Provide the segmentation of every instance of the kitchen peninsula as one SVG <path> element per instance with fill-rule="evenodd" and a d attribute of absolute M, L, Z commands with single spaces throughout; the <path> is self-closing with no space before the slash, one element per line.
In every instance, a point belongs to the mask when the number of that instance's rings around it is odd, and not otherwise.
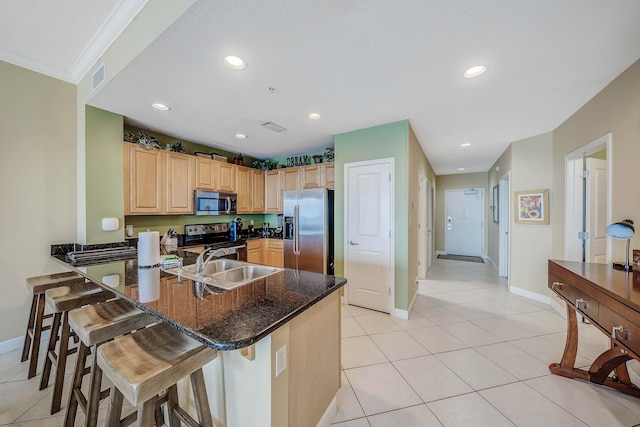
<path fill-rule="evenodd" d="M 206 381 L 213 417 L 225 426 L 285 426 L 316 425 L 324 415 L 332 417 L 335 409 L 335 396 L 340 386 L 340 315 L 339 290 L 347 281 L 343 278 L 287 269 L 269 275 L 228 291 L 200 284 L 184 278 L 180 279 L 159 269 L 138 269 L 136 258 L 82 266 L 69 264 L 63 254 L 53 258 L 103 287 L 113 290 L 121 297 L 180 331 L 219 351 L 219 357 L 204 368 Z M 178 255 L 184 258 L 186 265 L 195 262 L 194 256 L 180 250 Z M 276 375 L 276 352 L 284 356 L 277 364 L 280 369 Z M 181 392 L 188 391 L 189 383 L 185 381 L 180 387 Z"/>

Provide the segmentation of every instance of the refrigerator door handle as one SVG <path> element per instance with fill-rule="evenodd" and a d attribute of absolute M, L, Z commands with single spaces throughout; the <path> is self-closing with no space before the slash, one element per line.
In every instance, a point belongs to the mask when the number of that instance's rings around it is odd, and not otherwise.
<path fill-rule="evenodd" d="M 299 205 L 295 205 L 294 208 L 294 216 L 293 220 L 294 228 L 294 234 L 293 251 L 296 256 L 300 255 L 299 246 Z"/>

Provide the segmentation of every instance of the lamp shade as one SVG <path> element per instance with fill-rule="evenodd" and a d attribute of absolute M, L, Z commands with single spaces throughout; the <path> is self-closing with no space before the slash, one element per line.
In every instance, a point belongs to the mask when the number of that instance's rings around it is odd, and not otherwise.
<path fill-rule="evenodd" d="M 606 234 L 611 237 L 615 239 L 619 239 L 624 240 L 630 239 L 634 234 L 634 230 L 633 221 L 629 219 L 623 219 L 625 220 L 609 225 L 606 229 Z"/>

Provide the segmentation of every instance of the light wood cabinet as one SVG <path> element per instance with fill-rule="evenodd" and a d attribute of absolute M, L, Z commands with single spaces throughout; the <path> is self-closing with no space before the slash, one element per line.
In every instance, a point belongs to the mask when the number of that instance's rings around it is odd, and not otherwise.
<path fill-rule="evenodd" d="M 283 268 L 284 266 L 284 244 L 283 240 L 277 239 L 266 239 L 266 265 Z"/>
<path fill-rule="evenodd" d="M 324 187 L 327 188 L 335 188 L 335 177 L 334 173 L 335 171 L 334 163 L 327 163 L 322 165 L 324 168 L 324 176 L 325 174 Z"/>
<path fill-rule="evenodd" d="M 324 166 L 321 164 L 315 164 L 302 167 L 300 171 L 300 189 L 306 189 L 323 188 L 325 179 L 324 178 Z"/>
<path fill-rule="evenodd" d="M 300 168 L 288 168 L 284 169 L 279 169 L 280 177 L 281 191 L 291 191 L 300 189 Z"/>
<path fill-rule="evenodd" d="M 237 166 L 233 164 L 221 162 L 216 162 L 218 171 L 217 188 L 215 189 L 222 191 L 236 192 L 236 183 Z"/>
<path fill-rule="evenodd" d="M 247 240 L 247 262 L 261 264 L 263 264 L 263 239 L 257 239 L 253 240 Z"/>
<path fill-rule="evenodd" d="M 153 214 L 162 213 L 163 209 L 163 185 L 162 152 L 154 149 L 146 149 L 134 144 L 124 143 L 124 158 L 125 214 Z"/>
<path fill-rule="evenodd" d="M 255 213 L 261 213 L 265 212 L 265 173 L 259 170 L 251 169 L 250 172 L 250 176 L 253 184 L 252 189 L 252 211 Z"/>
<path fill-rule="evenodd" d="M 278 170 L 265 172 L 265 212 L 270 213 L 278 213 L 282 212 L 282 197 L 280 189 L 280 176 Z"/>
<path fill-rule="evenodd" d="M 236 169 L 236 180 L 237 202 L 237 213 L 249 213 L 253 212 L 252 194 L 253 192 L 253 177 L 250 168 L 242 166 L 238 166 Z"/>
<path fill-rule="evenodd" d="M 195 167 L 196 171 L 195 174 L 196 178 L 195 185 L 195 189 L 202 189 L 213 190 L 217 189 L 218 169 L 218 162 L 212 161 L 214 160 L 199 157 L 195 157 Z"/>
<path fill-rule="evenodd" d="M 170 152 L 164 152 L 163 155 L 165 167 L 165 199 L 166 203 L 164 212 L 169 213 L 178 213 L 180 214 L 193 213 L 194 209 L 194 178 L 195 160 L 193 156 Z"/>

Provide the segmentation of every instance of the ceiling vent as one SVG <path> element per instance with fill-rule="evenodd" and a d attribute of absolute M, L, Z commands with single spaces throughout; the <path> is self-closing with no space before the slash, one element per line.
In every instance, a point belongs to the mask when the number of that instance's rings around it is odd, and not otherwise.
<path fill-rule="evenodd" d="M 95 92 L 98 87 L 105 81 L 105 65 L 103 62 L 95 71 L 92 76 L 92 92 Z"/>
<path fill-rule="evenodd" d="M 272 122 L 266 122 L 261 125 L 261 126 L 278 133 L 286 131 L 287 129 Z"/>

